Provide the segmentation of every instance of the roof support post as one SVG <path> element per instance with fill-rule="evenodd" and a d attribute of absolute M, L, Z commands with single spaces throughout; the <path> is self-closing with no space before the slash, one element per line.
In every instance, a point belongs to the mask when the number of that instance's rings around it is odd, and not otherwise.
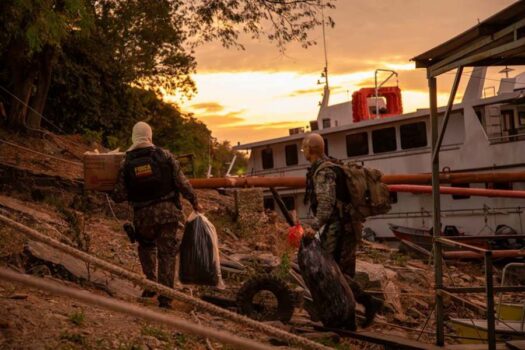
<path fill-rule="evenodd" d="M 443 287 L 442 254 L 442 250 L 441 243 L 436 239 L 440 234 L 441 230 L 440 213 L 439 171 L 439 155 L 437 146 L 438 138 L 438 124 L 437 101 L 437 86 L 435 77 L 429 76 L 428 80 L 430 100 L 431 134 L 432 134 L 432 149 L 436 156 L 431 158 L 432 164 L 432 186 L 433 208 L 433 234 L 434 238 L 433 242 L 434 260 L 435 288 L 436 341 L 436 345 L 440 346 L 444 346 L 444 324 L 443 301 L 443 295 L 439 292 Z"/>
<path fill-rule="evenodd" d="M 441 147 L 448 123 L 453 105 L 463 70 L 461 65 L 457 70 L 450 94 L 446 111 L 444 117 L 442 126 L 436 143 L 433 149 L 432 158 L 433 162 L 437 158 Z"/>

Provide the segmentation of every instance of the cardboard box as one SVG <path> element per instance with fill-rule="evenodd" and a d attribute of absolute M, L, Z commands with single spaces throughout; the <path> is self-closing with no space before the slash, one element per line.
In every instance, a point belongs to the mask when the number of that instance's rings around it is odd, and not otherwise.
<path fill-rule="evenodd" d="M 89 190 L 106 191 L 112 191 L 117 181 L 120 165 L 124 157 L 125 153 L 121 152 L 104 153 L 86 152 L 83 157 L 84 167 L 84 173 L 85 189 Z"/>

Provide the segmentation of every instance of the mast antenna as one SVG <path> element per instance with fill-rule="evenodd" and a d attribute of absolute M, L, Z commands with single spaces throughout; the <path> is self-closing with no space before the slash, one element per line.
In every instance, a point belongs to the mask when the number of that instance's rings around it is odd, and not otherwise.
<path fill-rule="evenodd" d="M 324 52 L 325 62 L 324 73 L 325 83 L 327 87 L 328 85 L 328 67 L 327 48 L 326 42 L 325 25 L 324 6 L 321 2 L 322 22 L 322 30 L 323 42 Z"/>

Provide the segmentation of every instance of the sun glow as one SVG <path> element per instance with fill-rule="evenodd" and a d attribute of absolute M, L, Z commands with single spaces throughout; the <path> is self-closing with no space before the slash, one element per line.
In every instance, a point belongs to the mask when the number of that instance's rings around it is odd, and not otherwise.
<path fill-rule="evenodd" d="M 248 142 L 287 135 L 289 128 L 306 126 L 310 120 L 316 120 L 323 89 L 322 80 L 318 74 L 287 71 L 282 72 L 227 72 L 198 74 L 194 76 L 198 89 L 196 97 L 181 106 L 184 111 L 193 113 L 195 117 L 206 123 L 218 139 L 227 139 L 233 142 Z M 329 82 L 331 92 L 330 104 L 334 104 L 349 101 L 353 92 L 363 87 L 373 87 L 374 70 L 330 75 Z M 428 107 L 428 95 L 425 90 L 403 90 L 403 103 L 405 112 Z M 401 70 L 406 68 L 410 65 L 390 64 L 381 65 Z M 439 95 L 440 104 L 446 102 L 446 96 Z M 166 101 L 174 100 L 173 96 L 166 96 Z M 397 81 L 393 80 L 386 85 L 395 85 Z"/>

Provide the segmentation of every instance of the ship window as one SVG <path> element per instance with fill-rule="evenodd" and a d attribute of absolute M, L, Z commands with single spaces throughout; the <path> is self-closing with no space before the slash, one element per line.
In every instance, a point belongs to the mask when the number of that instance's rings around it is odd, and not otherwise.
<path fill-rule="evenodd" d="M 380 129 L 372 131 L 372 139 L 373 149 L 374 153 L 380 153 L 394 151 L 397 149 L 396 142 L 396 135 L 394 126 L 389 128 Z"/>
<path fill-rule="evenodd" d="M 406 149 L 421 147 L 427 146 L 427 139 L 426 122 L 418 122 L 416 123 L 400 125 L 401 148 Z"/>
<path fill-rule="evenodd" d="M 264 209 L 269 210 L 275 210 L 275 203 L 273 199 L 274 198 L 264 198 Z"/>
<path fill-rule="evenodd" d="M 330 128 L 331 126 L 331 120 L 328 118 L 324 119 L 322 121 L 323 128 Z"/>
<path fill-rule="evenodd" d="M 270 148 L 266 148 L 261 151 L 262 158 L 262 165 L 263 169 L 270 169 L 274 167 L 273 152 L 274 151 Z"/>
<path fill-rule="evenodd" d="M 329 155 L 329 151 L 328 140 L 327 138 L 323 138 L 324 142 L 324 147 L 325 155 Z"/>
<path fill-rule="evenodd" d="M 292 211 L 290 210 L 295 210 L 295 198 L 292 196 L 282 196 L 282 199 L 284 203 L 287 210 Z"/>
<path fill-rule="evenodd" d="M 467 199 L 471 197 L 468 195 L 452 195 L 452 198 L 455 200 Z M 466 184 L 452 184 L 451 187 L 460 188 L 470 188 L 470 184 L 468 183 Z"/>
<path fill-rule="evenodd" d="M 520 111 L 518 112 L 519 120 L 519 124 L 521 125 L 525 125 L 525 113 L 524 111 Z"/>
<path fill-rule="evenodd" d="M 291 144 L 293 145 L 286 145 L 285 148 L 286 165 L 288 166 L 297 165 L 298 163 L 298 149 L 296 144 Z"/>
<path fill-rule="evenodd" d="M 368 136 L 367 132 L 360 132 L 362 133 L 351 134 L 346 136 L 346 142 L 347 156 L 350 157 L 355 156 L 366 155 L 369 153 L 368 140 Z"/>

